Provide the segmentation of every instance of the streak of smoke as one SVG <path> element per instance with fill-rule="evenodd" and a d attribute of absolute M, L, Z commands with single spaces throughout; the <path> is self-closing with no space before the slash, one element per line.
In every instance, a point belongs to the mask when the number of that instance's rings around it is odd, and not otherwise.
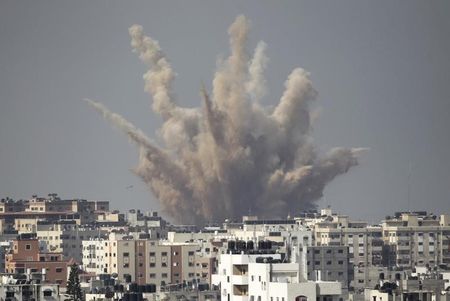
<path fill-rule="evenodd" d="M 294 69 L 286 80 L 284 92 L 277 106 L 270 112 L 258 103 L 267 90 L 264 73 L 268 60 L 265 55 L 266 43 L 259 42 L 251 59 L 248 55 L 247 44 L 249 21 L 243 16 L 239 16 L 229 28 L 231 55 L 219 65 L 213 80 L 213 89 L 211 98 L 205 88 L 200 89 L 204 108 L 187 109 L 177 105 L 172 92 L 172 85 L 175 75 L 157 41 L 145 36 L 141 26 L 133 25 L 129 30 L 132 48 L 138 53 L 141 60 L 149 66 L 149 71 L 144 75 L 145 89 L 153 99 L 152 111 L 161 115 L 163 122 L 160 132 L 166 147 L 162 149 L 154 144 L 143 132 L 117 114 L 111 112 L 99 103 L 87 100 L 92 106 L 125 133 L 138 145 L 140 152 L 139 165 L 133 170 L 148 186 L 161 204 L 164 211 L 180 222 L 201 224 L 210 221 L 221 221 L 226 218 L 238 218 L 251 208 L 252 213 L 265 217 L 278 217 L 304 209 L 316 208 L 315 202 L 322 197 L 325 186 L 337 176 L 345 173 L 352 167 L 358 164 L 357 158 L 364 148 L 334 148 L 321 157 L 312 142 L 311 126 L 314 116 L 309 107 L 318 95 L 312 84 L 309 73 L 300 68 Z"/>

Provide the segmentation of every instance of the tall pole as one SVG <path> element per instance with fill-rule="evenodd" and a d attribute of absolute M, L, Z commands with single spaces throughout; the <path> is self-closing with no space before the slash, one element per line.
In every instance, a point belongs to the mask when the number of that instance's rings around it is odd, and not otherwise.
<path fill-rule="evenodd" d="M 408 211 L 411 213 L 410 199 L 411 195 L 410 191 L 411 189 L 411 182 L 412 166 L 410 161 L 409 166 L 408 175 L 407 192 L 407 199 Z"/>

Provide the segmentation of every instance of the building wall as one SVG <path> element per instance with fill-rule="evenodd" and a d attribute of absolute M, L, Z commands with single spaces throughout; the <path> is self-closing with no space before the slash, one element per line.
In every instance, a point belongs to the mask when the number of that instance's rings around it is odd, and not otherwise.
<path fill-rule="evenodd" d="M 17 273 L 26 274 L 29 270 L 33 273 L 45 270 L 45 278 L 48 282 L 61 284 L 62 286 L 66 286 L 68 261 L 63 260 L 62 254 L 56 253 L 40 253 L 39 247 L 39 243 L 37 239 L 22 239 L 13 241 L 13 246 L 11 251 L 5 257 L 5 269 L 7 273 Z"/>
<path fill-rule="evenodd" d="M 155 284 L 158 286 L 167 284 L 171 282 L 171 246 L 160 245 L 158 241 L 146 241 L 146 260 L 147 264 L 146 279 L 146 283 L 150 283 Z"/>
<path fill-rule="evenodd" d="M 313 246 L 306 248 L 308 249 L 307 254 L 308 279 L 314 281 L 318 280 L 333 281 L 339 281 L 344 289 L 348 289 L 350 279 L 348 278 L 349 272 L 348 251 L 348 247 L 344 246 Z M 319 279 L 319 272 L 321 280 Z"/>
<path fill-rule="evenodd" d="M 125 275 L 127 274 L 132 276 L 132 281 L 137 281 L 136 276 L 136 270 L 135 265 L 136 259 L 136 255 L 135 240 L 117 240 L 117 259 L 118 273 L 118 277 L 120 281 L 125 281 Z"/>

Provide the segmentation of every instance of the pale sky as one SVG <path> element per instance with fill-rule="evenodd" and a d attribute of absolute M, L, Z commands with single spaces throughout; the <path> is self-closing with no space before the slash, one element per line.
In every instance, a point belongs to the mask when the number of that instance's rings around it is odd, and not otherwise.
<path fill-rule="evenodd" d="M 175 88 L 179 105 L 190 107 L 200 105 L 199 89 L 203 81 L 210 88 L 217 58 L 228 54 L 227 28 L 237 15 L 244 14 L 251 20 L 250 48 L 262 39 L 267 43 L 270 60 L 266 74 L 269 91 L 263 103 L 274 106 L 280 97 L 285 79 L 293 68 L 301 67 L 309 71 L 319 95 L 317 106 L 323 109 L 313 134 L 317 146 L 325 151 L 334 146 L 369 147 L 370 151 L 362 156 L 359 166 L 339 177 L 326 188 L 324 198 L 318 204 L 322 206 L 329 204 L 338 211 L 356 218 L 375 221 L 396 211 L 408 209 L 408 172 L 411 164 L 409 209 L 450 213 L 450 88 L 450 1 L 163 1 L 10 1 L 0 0 L 0 197 L 27 198 L 33 194 L 46 195 L 54 191 L 64 198 L 108 199 L 112 207 L 120 209 L 138 208 L 143 210 L 158 209 L 158 203 L 140 180 L 129 171 L 137 162 L 137 151 L 124 135 L 116 130 L 83 102 L 83 98 L 95 99 L 132 121 L 157 140 L 160 119 L 150 110 L 151 98 L 144 92 L 142 75 L 147 69 L 131 50 L 128 28 L 135 23 L 142 25 L 146 33 L 159 41 L 177 74 Z"/>

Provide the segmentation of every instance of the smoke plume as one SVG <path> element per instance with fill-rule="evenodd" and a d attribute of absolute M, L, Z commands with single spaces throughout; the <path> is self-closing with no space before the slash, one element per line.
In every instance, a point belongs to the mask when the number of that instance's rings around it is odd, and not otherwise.
<path fill-rule="evenodd" d="M 202 107 L 190 109 L 180 107 L 175 100 L 172 86 L 175 74 L 156 40 L 145 36 L 141 26 L 133 25 L 129 30 L 132 47 L 149 69 L 144 75 L 145 89 L 153 99 L 152 110 L 161 116 L 163 122 L 160 132 L 165 148 L 159 147 L 140 130 L 120 116 L 111 112 L 104 105 L 90 100 L 86 100 L 110 121 L 127 134 L 140 150 L 139 162 L 134 171 L 148 186 L 161 204 L 164 211 L 179 222 L 201 224 L 211 221 L 222 221 L 226 218 L 236 219 L 248 212 L 264 217 L 279 217 L 305 209 L 315 208 L 315 201 L 321 198 L 326 184 L 358 163 L 358 154 L 364 149 L 356 148 L 334 148 L 323 156 L 319 155 L 312 142 L 310 105 L 317 97 L 308 72 L 300 68 L 294 69 L 285 81 L 285 90 L 277 106 L 270 110 L 259 104 L 267 89 L 264 73 L 268 60 L 265 55 L 266 43 L 259 42 L 251 58 L 246 47 L 250 22 L 243 16 L 239 16 L 229 28 L 231 55 L 219 63 L 214 77 L 211 97 L 203 86 L 201 90 Z"/>

